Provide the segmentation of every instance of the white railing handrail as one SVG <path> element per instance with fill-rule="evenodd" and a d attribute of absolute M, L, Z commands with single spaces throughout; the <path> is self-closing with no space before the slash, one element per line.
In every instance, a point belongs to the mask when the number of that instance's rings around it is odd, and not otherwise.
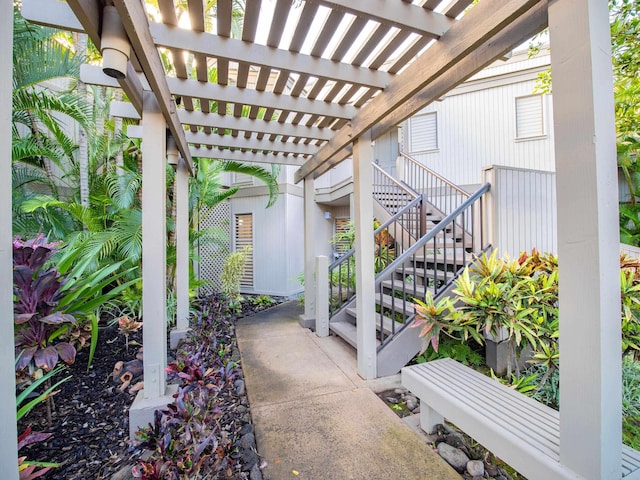
<path fill-rule="evenodd" d="M 402 190 L 414 199 L 420 195 L 412 189 L 406 184 L 399 181 L 390 175 L 383 169 L 376 164 L 372 163 L 373 167 L 391 183 L 398 188 Z"/>
<path fill-rule="evenodd" d="M 419 168 L 423 170 L 430 175 L 434 176 L 436 178 L 463 196 L 467 198 L 471 195 L 470 194 L 453 183 L 434 171 L 430 169 L 410 156 L 403 152 L 400 152 L 400 156 L 414 165 Z"/>

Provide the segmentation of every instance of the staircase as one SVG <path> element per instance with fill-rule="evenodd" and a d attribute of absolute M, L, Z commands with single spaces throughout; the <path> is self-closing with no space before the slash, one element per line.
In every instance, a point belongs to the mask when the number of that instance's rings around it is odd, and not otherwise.
<path fill-rule="evenodd" d="M 401 180 L 393 178 L 375 164 L 373 177 L 374 215 L 382 224 L 374 231 L 376 276 L 375 283 L 377 358 L 377 375 L 384 376 L 395 374 L 419 352 L 422 345 L 418 329 L 409 328 L 415 315 L 413 298 L 423 299 L 428 290 L 436 299 L 449 293 L 456 278 L 477 255 L 489 248 L 482 231 L 483 196 L 490 189 L 487 183 L 471 195 L 403 153 L 398 170 Z M 355 250 L 351 249 L 329 267 L 330 330 L 356 348 L 356 341 Z"/>

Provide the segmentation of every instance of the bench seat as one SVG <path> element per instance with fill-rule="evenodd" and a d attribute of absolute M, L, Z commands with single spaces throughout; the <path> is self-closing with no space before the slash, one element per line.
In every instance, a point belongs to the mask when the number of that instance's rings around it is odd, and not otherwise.
<path fill-rule="evenodd" d="M 421 428 L 430 434 L 437 423 L 441 423 L 445 417 L 516 470 L 531 480 L 542 479 L 577 479 L 582 478 L 559 462 L 560 425 L 558 412 L 478 372 L 451 359 L 443 359 L 402 368 L 402 385 L 418 397 L 421 401 L 420 414 Z M 640 453 L 623 445 L 622 460 L 623 479 L 632 480 L 640 479 Z"/>

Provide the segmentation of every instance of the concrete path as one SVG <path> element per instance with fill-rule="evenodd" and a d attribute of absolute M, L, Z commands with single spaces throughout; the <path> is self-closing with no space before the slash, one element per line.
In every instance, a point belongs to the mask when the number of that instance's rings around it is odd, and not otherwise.
<path fill-rule="evenodd" d="M 298 317 L 302 310 L 296 302 L 289 302 L 238 322 L 237 335 L 259 453 L 268 465 L 262 472 L 267 480 L 302 479 L 325 480 L 461 480 L 459 476 L 413 431 L 378 398 L 371 388 L 381 391 L 380 380 L 365 382 L 357 375 L 355 351 L 336 337 L 319 338 L 313 332 L 298 325 Z"/>

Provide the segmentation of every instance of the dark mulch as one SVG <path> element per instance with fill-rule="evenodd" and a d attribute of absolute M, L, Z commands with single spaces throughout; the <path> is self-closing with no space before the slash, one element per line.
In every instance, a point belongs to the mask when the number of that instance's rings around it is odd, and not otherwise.
<path fill-rule="evenodd" d="M 79 351 L 75 363 L 69 367 L 64 376 L 71 375 L 71 379 L 61 385 L 59 393 L 54 397 L 55 407 L 52 416 L 52 426 L 47 426 L 47 411 L 44 404 L 39 405 L 20 421 L 18 428 L 20 433 L 30 424 L 34 431 L 54 433 L 50 440 L 22 448 L 19 454 L 27 456 L 28 460 L 59 463 L 58 467 L 42 478 L 71 480 L 90 479 L 107 479 L 133 462 L 140 454 L 140 450 L 131 447 L 129 439 L 128 410 L 136 394 L 119 390 L 120 384 L 113 381 L 111 374 L 115 364 L 119 360 L 127 361 L 135 359 L 142 336 L 142 330 L 129 335 L 129 348 L 125 348 L 125 338 L 115 326 L 101 328 L 98 344 L 93 362 L 87 373 L 88 348 Z M 251 420 L 246 395 L 238 395 L 236 389 L 230 388 L 224 393 L 225 429 L 239 438 L 241 432 Z M 228 319 L 228 327 L 219 342 L 232 344 L 235 360 L 239 360 L 235 343 L 234 320 Z M 234 458 L 233 478 L 246 478 L 245 474 L 239 475 L 243 468 L 243 457 Z M 245 303 L 241 316 L 247 316 L 256 312 L 250 303 Z"/>

